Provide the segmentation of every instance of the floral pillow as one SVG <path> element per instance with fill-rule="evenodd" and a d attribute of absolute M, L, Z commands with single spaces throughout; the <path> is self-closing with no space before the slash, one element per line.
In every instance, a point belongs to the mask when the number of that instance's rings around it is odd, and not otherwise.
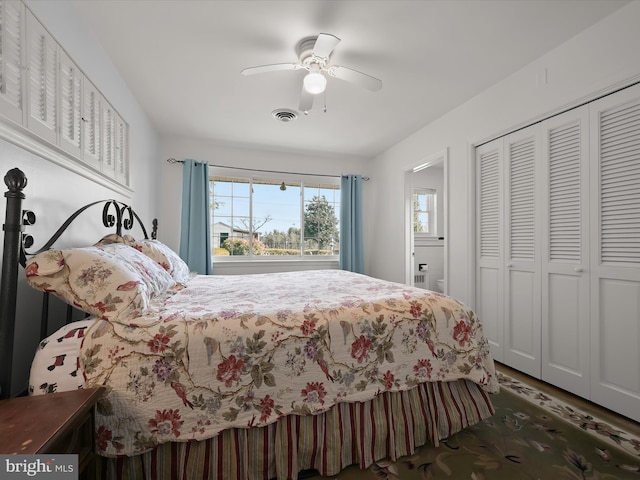
<path fill-rule="evenodd" d="M 159 241 L 155 240 L 144 239 L 136 241 L 128 241 L 127 244 L 139 251 L 143 253 L 156 262 L 170 274 L 176 282 L 183 283 L 187 282 L 191 275 L 188 265 L 170 248 Z"/>
<path fill-rule="evenodd" d="M 128 324 L 130 320 L 143 314 L 148 309 L 150 300 L 154 296 L 166 291 L 176 283 L 165 271 L 143 254 L 124 244 L 112 244 L 99 247 L 91 247 L 62 250 L 48 250 L 37 255 L 28 260 L 25 270 L 28 283 L 37 289 L 55 294 L 66 302 L 87 312 L 108 320 Z"/>

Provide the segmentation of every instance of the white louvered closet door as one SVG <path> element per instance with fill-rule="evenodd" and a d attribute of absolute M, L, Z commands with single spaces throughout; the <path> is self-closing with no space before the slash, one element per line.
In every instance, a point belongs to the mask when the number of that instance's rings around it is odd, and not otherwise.
<path fill-rule="evenodd" d="M 591 338 L 592 400 L 640 422 L 640 86 L 636 85 L 614 95 L 599 100 L 590 104 L 591 150 L 591 229 L 593 241 L 591 247 Z"/>
<path fill-rule="evenodd" d="M 502 216 L 503 212 L 502 186 L 503 182 L 503 139 L 498 139 L 476 148 L 476 189 L 478 202 L 476 202 L 477 234 L 476 312 L 482 322 L 484 333 L 488 340 L 493 358 L 498 361 L 503 361 L 503 280 L 504 273 Z"/>
<path fill-rule="evenodd" d="M 24 100 L 24 89 L 23 76 L 25 59 L 22 38 L 25 26 L 25 8 L 21 1 L 2 1 L 0 5 L 0 113 L 19 124 L 23 124 Z"/>
<path fill-rule="evenodd" d="M 27 51 L 26 49 L 28 72 L 27 93 L 28 97 L 27 106 L 27 128 L 41 137 L 53 143 L 57 143 L 57 101 L 58 45 L 54 39 L 31 13 L 27 11 L 26 17 Z"/>
<path fill-rule="evenodd" d="M 540 148 L 538 132 L 539 126 L 535 125 L 505 137 L 504 145 L 505 163 L 505 224 L 506 232 L 504 289 L 505 293 L 504 326 L 504 355 L 505 363 L 532 376 L 540 377 L 541 369 L 540 359 L 541 349 L 541 325 L 540 321 L 541 301 L 539 234 L 539 222 L 536 204 L 537 171 L 540 167 L 539 156 Z"/>
<path fill-rule="evenodd" d="M 589 122 L 588 107 L 584 106 L 550 119 L 542 123 L 542 168 L 540 200 L 543 205 L 541 237 L 542 303 L 542 379 L 578 395 L 588 398 L 590 378 L 589 351 L 589 165 Z"/>

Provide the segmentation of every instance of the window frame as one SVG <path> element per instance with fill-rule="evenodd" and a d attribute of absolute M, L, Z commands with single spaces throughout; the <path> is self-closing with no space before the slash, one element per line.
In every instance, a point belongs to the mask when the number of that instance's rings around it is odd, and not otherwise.
<path fill-rule="evenodd" d="M 209 177 L 210 193 L 210 206 L 214 203 L 213 191 L 213 183 L 217 177 L 235 178 L 249 181 L 250 188 L 249 203 L 249 224 L 253 228 L 253 193 L 251 187 L 254 181 L 261 182 L 272 182 L 279 185 L 283 182 L 287 184 L 291 183 L 300 184 L 300 223 L 301 243 L 299 255 L 254 255 L 251 247 L 248 254 L 244 255 L 214 256 L 213 249 L 217 247 L 214 243 L 214 232 L 215 216 L 213 206 L 211 207 L 210 218 L 212 250 L 212 262 L 217 263 L 257 263 L 266 262 L 275 264 L 279 262 L 290 263 L 296 262 L 319 263 L 336 263 L 339 259 L 339 251 L 334 255 L 314 255 L 304 254 L 304 214 L 305 210 L 304 193 L 305 184 L 312 186 L 320 184 L 334 186 L 340 193 L 341 187 L 340 177 L 329 175 L 315 175 L 310 179 L 309 174 L 286 173 L 262 171 L 252 171 L 248 169 L 239 169 L 216 167 L 210 169 Z M 338 201 L 329 203 L 338 207 L 335 212 L 338 223 L 338 233 L 340 225 L 340 217 L 339 206 L 342 199 L 338 192 Z M 254 236 L 251 228 L 249 234 L 249 240 L 252 244 Z"/>

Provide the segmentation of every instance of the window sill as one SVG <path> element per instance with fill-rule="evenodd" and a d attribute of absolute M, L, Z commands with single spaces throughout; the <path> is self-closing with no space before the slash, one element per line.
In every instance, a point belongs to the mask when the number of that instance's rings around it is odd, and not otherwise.
<path fill-rule="evenodd" d="M 250 260 L 238 258 L 230 259 L 227 256 L 225 260 L 217 260 L 222 257 L 213 257 L 213 273 L 222 275 L 229 274 L 269 273 L 306 270 L 333 269 L 339 269 L 339 259 L 336 257 L 323 258 L 319 257 L 309 258 L 281 259 L 270 259 Z"/>

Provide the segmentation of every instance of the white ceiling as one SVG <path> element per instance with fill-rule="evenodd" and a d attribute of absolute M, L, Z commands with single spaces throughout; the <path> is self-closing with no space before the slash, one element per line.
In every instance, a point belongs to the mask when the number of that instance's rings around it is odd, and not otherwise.
<path fill-rule="evenodd" d="M 251 0 L 78 0 L 74 2 L 160 133 L 212 140 L 224 144 L 325 154 L 372 157 L 623 6 L 629 0 L 477 0 L 351 1 L 311 0 L 283 1 Z M 303 71 L 282 71 L 253 76 L 240 76 L 242 68 L 273 63 L 297 62 L 295 46 L 300 39 L 323 32 L 342 38 L 331 58 L 331 63 L 353 68 L 383 80 L 383 89 L 375 93 L 334 78 L 328 79 L 325 114 L 321 94 L 308 116 L 300 114 L 295 122 L 281 123 L 270 117 L 273 109 L 286 108 L 297 111 Z"/>

